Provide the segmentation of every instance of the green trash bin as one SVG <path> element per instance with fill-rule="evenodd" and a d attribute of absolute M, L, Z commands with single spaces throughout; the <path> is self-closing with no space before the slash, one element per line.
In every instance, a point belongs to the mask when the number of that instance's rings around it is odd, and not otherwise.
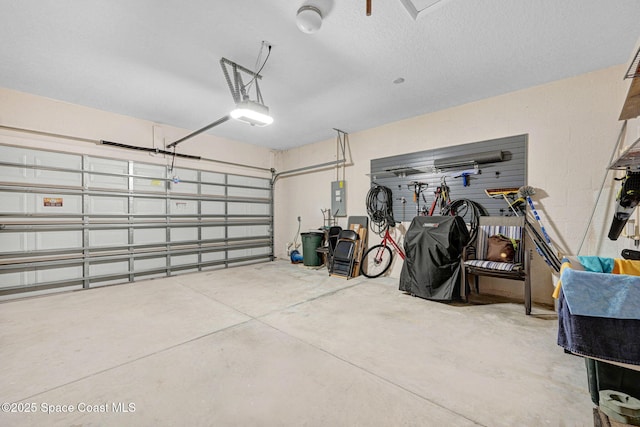
<path fill-rule="evenodd" d="M 316 251 L 317 248 L 321 246 L 324 238 L 324 233 L 320 232 L 309 232 L 305 233 L 301 233 L 302 242 L 303 248 L 303 264 L 306 266 L 319 266 L 323 264 L 321 258 Z"/>

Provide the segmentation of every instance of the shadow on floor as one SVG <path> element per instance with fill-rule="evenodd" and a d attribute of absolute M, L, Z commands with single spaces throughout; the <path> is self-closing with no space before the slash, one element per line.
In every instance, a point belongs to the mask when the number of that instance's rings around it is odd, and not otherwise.
<path fill-rule="evenodd" d="M 486 294 L 476 294 L 474 293 L 469 295 L 468 301 L 456 300 L 449 302 L 442 302 L 442 303 L 453 307 L 466 308 L 480 306 L 499 304 L 523 304 L 522 300 L 502 296 Z M 557 320 L 557 315 L 554 310 L 553 306 L 542 304 L 533 304 L 533 308 L 539 308 L 538 312 L 532 310 L 531 317 L 546 320 Z M 404 292 L 405 295 L 410 296 L 410 293 Z"/>

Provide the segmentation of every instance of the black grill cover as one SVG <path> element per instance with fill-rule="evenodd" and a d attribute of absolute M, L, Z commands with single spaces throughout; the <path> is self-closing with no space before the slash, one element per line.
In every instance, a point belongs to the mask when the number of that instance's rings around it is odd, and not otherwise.
<path fill-rule="evenodd" d="M 404 247 L 407 256 L 401 272 L 399 289 L 417 296 L 431 300 L 448 301 L 459 295 L 461 273 L 460 266 L 460 261 L 463 248 L 469 241 L 470 237 L 464 220 L 458 216 L 415 216 L 405 236 Z"/>

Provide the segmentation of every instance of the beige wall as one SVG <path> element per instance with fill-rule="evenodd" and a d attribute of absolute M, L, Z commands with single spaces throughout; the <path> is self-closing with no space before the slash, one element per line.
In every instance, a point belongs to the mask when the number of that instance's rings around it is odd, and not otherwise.
<path fill-rule="evenodd" d="M 34 130 L 93 140 L 103 140 L 144 147 L 164 149 L 165 145 L 181 138 L 193 131 L 163 125 L 144 120 L 103 111 L 11 90 L 0 88 L 0 142 L 5 143 L 46 149 L 86 153 L 100 156 L 122 158 L 152 163 L 167 164 L 168 160 L 165 156 L 108 147 L 89 142 L 81 142 L 67 138 L 53 138 L 26 132 L 8 130 L 6 127 Z M 266 168 L 273 168 L 274 154 L 272 150 L 206 134 L 201 134 L 180 144 L 178 149 L 179 153 L 200 156 L 206 158 Z M 213 162 L 193 161 L 177 158 L 175 166 L 215 170 L 253 176 L 270 177 L 270 173 L 239 167 L 232 167 Z"/>
<path fill-rule="evenodd" d="M 369 173 L 370 159 L 520 134 L 529 134 L 528 167 L 528 183 L 539 191 L 534 198 L 553 239 L 567 254 L 576 254 L 584 233 L 621 126 L 618 118 L 629 84 L 621 79 L 627 67 L 623 65 L 587 74 L 350 134 L 348 155 L 351 165 L 346 168 L 348 215 L 367 215 L 364 200 L 370 184 Z M 104 139 L 133 145 L 162 148 L 164 141 L 174 141 L 191 131 L 0 88 L 0 125 L 55 133 L 96 140 Z M 336 180 L 336 168 L 327 169 L 280 178 L 276 184 L 275 220 L 276 256 L 286 257 L 286 242 L 292 242 L 297 230 L 297 215 L 302 217 L 302 231 L 323 226 L 322 209 L 330 207 L 330 182 Z M 215 159 L 284 171 L 335 160 L 337 142 L 333 139 L 282 152 L 203 134 L 180 145 L 180 152 Z M 0 140 L 5 143 L 167 164 L 165 157 L 111 148 L 64 138 L 53 138 L 0 128 Z M 622 248 L 633 246 L 630 240 L 622 237 L 615 243 L 606 239 L 615 196 L 612 191 L 618 188 L 609 172 L 606 181 L 606 189 L 596 210 L 594 221 L 580 255 L 618 256 Z M 535 254 L 533 294 L 535 301 L 549 303 L 552 279 L 549 269 Z M 266 173 L 243 168 L 178 159 L 179 167 L 190 167 L 258 176 L 270 176 Z M 521 286 L 506 282 L 489 281 L 481 284 L 484 290 L 512 296 L 521 296 Z M 640 126 L 637 119 L 629 123 L 626 141 L 633 141 L 640 136 Z M 401 265 L 397 262 L 391 275 L 398 277 Z M 340 219 L 340 225 L 346 225 L 346 219 Z"/>
<path fill-rule="evenodd" d="M 619 66 L 401 121 L 349 135 L 352 165 L 346 169 L 348 215 L 366 215 L 365 197 L 370 185 L 369 173 L 370 159 L 520 134 L 528 134 L 528 183 L 539 191 L 534 199 L 552 238 L 566 254 L 576 254 L 586 227 L 622 124 L 618 119 L 629 83 L 622 80 L 626 66 Z M 287 242 L 292 241 L 297 227 L 296 216 L 302 216 L 302 230 L 319 228 L 323 223 L 321 210 L 330 206 L 330 181 L 337 179 L 334 169 L 280 179 L 276 186 L 276 254 L 283 257 Z M 611 217 L 614 196 L 606 190 L 596 210 L 595 220 L 580 255 L 619 256 L 620 249 L 633 246 L 631 240 L 621 237 L 616 244 L 605 239 Z M 330 140 L 278 153 L 276 166 L 285 170 L 330 161 L 336 159 L 336 141 Z M 549 269 L 538 255 L 534 253 L 533 292 L 534 301 L 551 303 L 552 277 Z M 515 282 L 488 280 L 481 283 L 482 289 L 510 296 L 522 296 L 522 286 Z M 635 120 L 628 127 L 627 140 L 632 141 L 640 137 L 640 127 Z M 392 274 L 399 277 L 401 263 L 396 262 Z M 611 172 L 606 181 L 608 190 L 613 184 Z M 340 219 L 340 225 L 346 225 L 346 220 Z"/>

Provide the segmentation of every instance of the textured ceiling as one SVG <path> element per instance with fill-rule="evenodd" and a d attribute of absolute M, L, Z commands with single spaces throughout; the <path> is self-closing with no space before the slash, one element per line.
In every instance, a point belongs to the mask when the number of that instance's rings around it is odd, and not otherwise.
<path fill-rule="evenodd" d="M 413 19 L 402 0 L 372 0 L 372 16 L 365 16 L 365 1 L 311 0 L 214 0 L 0 0 L 0 86 L 193 130 L 198 129 L 225 115 L 234 105 L 219 64 L 221 56 L 253 69 L 263 39 L 274 45 L 271 55 L 262 72 L 261 91 L 276 121 L 270 127 L 260 128 L 231 120 L 209 131 L 213 134 L 275 149 L 284 149 L 335 137 L 334 127 L 350 133 L 402 119 L 627 62 L 639 36 L 640 0 L 481 0 L 440 0 Z M 319 7 L 325 16 L 321 31 L 311 35 L 300 33 L 295 24 L 296 10 L 305 3 Z M 435 2 L 412 0 L 418 9 Z M 399 76 L 406 80 L 401 84 L 392 84 Z"/>

